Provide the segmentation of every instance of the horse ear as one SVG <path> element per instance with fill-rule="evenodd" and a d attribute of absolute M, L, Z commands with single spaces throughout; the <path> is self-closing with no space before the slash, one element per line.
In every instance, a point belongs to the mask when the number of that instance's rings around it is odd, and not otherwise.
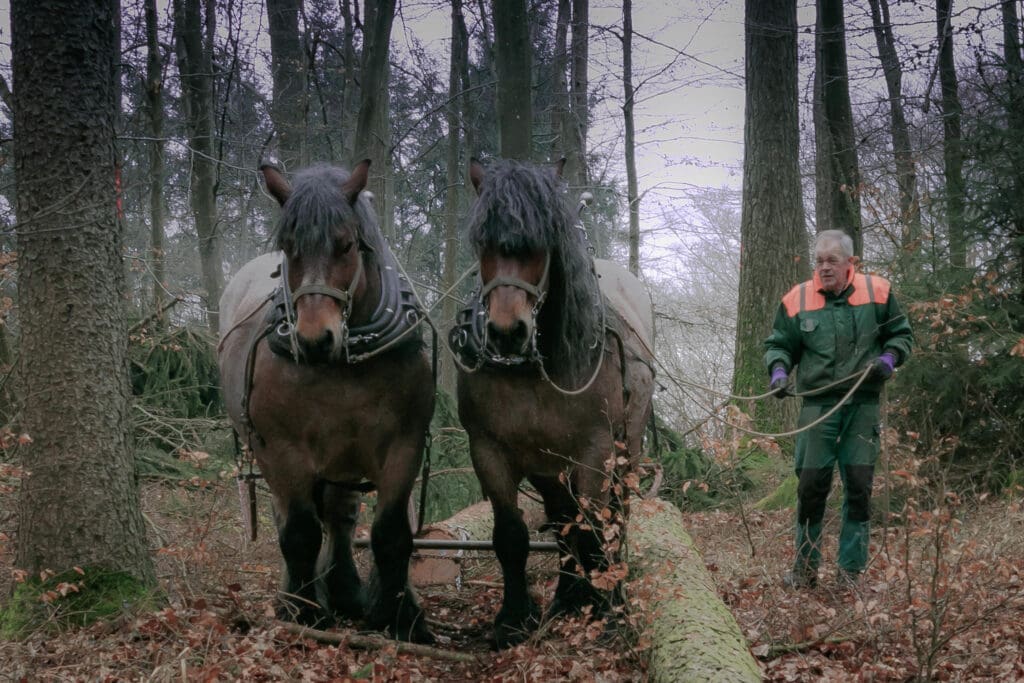
<path fill-rule="evenodd" d="M 554 168 L 556 178 L 562 178 L 564 168 L 567 161 L 566 157 L 563 156 L 555 163 Z"/>
<path fill-rule="evenodd" d="M 470 179 L 478 195 L 480 193 L 480 189 L 483 182 L 484 174 L 484 169 L 480 162 L 475 157 L 470 160 L 469 174 Z"/>
<path fill-rule="evenodd" d="M 350 204 L 354 205 L 359 195 L 366 187 L 368 180 L 368 170 L 371 164 L 371 159 L 364 159 L 355 166 L 348 179 L 343 184 L 341 189 L 347 198 Z"/>
<path fill-rule="evenodd" d="M 269 164 L 265 164 L 259 167 L 263 175 L 268 190 L 273 197 L 283 206 L 287 200 L 291 193 L 291 187 L 279 169 Z"/>

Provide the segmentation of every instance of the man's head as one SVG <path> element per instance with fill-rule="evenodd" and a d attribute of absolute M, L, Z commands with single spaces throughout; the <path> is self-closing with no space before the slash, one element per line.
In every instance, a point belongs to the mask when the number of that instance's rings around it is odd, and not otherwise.
<path fill-rule="evenodd" d="M 815 272 L 823 288 L 827 291 L 837 294 L 843 291 L 848 284 L 855 260 L 852 240 L 845 232 L 838 230 L 826 230 L 818 234 L 815 243 Z"/>

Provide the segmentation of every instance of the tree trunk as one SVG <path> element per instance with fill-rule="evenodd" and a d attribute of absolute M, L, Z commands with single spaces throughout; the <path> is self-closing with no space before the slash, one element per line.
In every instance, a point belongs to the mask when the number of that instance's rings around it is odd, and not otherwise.
<path fill-rule="evenodd" d="M 306 123 L 305 119 L 307 91 L 307 69 L 300 38 L 298 21 L 303 0 L 266 0 L 271 50 L 271 68 L 273 87 L 272 118 L 278 138 L 279 161 L 285 169 L 292 170 L 309 162 L 306 146 Z"/>
<path fill-rule="evenodd" d="M 962 109 L 959 97 L 954 58 L 951 13 L 952 0 L 936 0 L 936 23 L 939 46 L 938 69 L 941 88 L 941 105 L 944 135 L 943 142 L 944 170 L 950 263 L 956 281 L 962 283 L 967 279 L 967 252 L 964 216 L 965 188 L 963 178 L 963 149 L 961 121 Z"/>
<path fill-rule="evenodd" d="M 828 139 L 828 152 L 825 159 L 829 167 L 826 177 L 828 181 L 826 223 L 818 223 L 817 230 L 840 229 L 851 235 L 857 256 L 863 253 L 862 227 L 859 198 L 861 182 L 856 151 L 845 42 L 845 30 L 842 0 L 817 0 L 818 25 L 816 57 L 817 64 L 816 73 L 820 79 L 821 115 L 814 120 L 824 125 L 823 131 L 816 128 L 816 140 Z"/>
<path fill-rule="evenodd" d="M 363 62 L 360 81 L 361 97 L 355 139 L 352 144 L 355 151 L 353 163 L 369 157 L 374 163 L 371 167 L 368 189 L 374 194 L 374 202 L 381 220 L 381 228 L 388 240 L 394 244 L 393 205 L 391 198 L 390 124 L 388 114 L 389 46 L 397 0 L 368 0 L 364 5 L 364 31 Z"/>
<path fill-rule="evenodd" d="M 495 37 L 497 81 L 497 106 L 501 157 L 509 159 L 529 160 L 532 155 L 532 96 L 531 79 L 532 71 L 528 19 L 525 0 L 494 0 L 492 7 Z"/>
<path fill-rule="evenodd" d="M 164 178 L 163 105 L 163 66 L 159 42 L 156 0 L 145 0 L 145 13 L 147 48 L 147 66 L 145 82 L 145 93 L 151 140 L 149 151 L 150 248 L 153 285 L 152 310 L 157 313 L 155 327 L 159 330 L 166 329 L 166 315 L 163 311 L 166 286 L 166 266 L 164 246 L 163 193 Z"/>
<path fill-rule="evenodd" d="M 213 124 L 213 65 L 210 47 L 212 36 L 204 33 L 200 0 L 174 0 L 175 41 L 191 155 L 190 204 L 198 239 L 203 284 L 206 290 L 204 300 L 209 326 L 215 331 L 218 326 L 218 306 L 224 278 L 219 241 L 216 231 L 215 187 L 216 179 L 216 161 L 214 155 Z"/>
<path fill-rule="evenodd" d="M 494 524 L 491 502 L 485 500 L 474 504 L 458 512 L 451 517 L 425 527 L 421 538 L 439 540 L 459 541 L 472 540 L 491 540 Z M 456 550 L 419 550 L 413 558 L 410 567 L 410 579 L 414 585 L 436 585 L 453 583 L 461 573 L 461 553 Z M 520 493 L 517 503 L 528 529 L 537 530 L 545 523 L 543 504 Z"/>
<path fill-rule="evenodd" d="M 658 499 L 648 500 L 634 499 L 630 506 L 629 530 L 626 537 L 632 583 L 642 589 L 654 587 L 653 597 L 647 609 L 651 616 L 651 644 L 650 681 L 720 681 L 724 682 L 761 681 L 760 671 L 733 616 L 717 594 L 715 585 L 692 541 L 685 530 L 680 512 L 671 505 Z"/>
<path fill-rule="evenodd" d="M 902 101 L 902 70 L 897 53 L 891 23 L 888 0 L 869 0 L 879 57 L 885 77 L 890 106 L 890 125 L 899 192 L 900 218 L 902 229 L 901 241 L 904 253 L 908 254 L 917 249 L 921 233 L 920 207 L 916 179 L 916 166 L 914 161 L 909 132 Z"/>
<path fill-rule="evenodd" d="M 559 0 L 555 28 L 555 40 L 552 59 L 552 70 L 553 104 L 551 112 L 552 147 L 552 159 L 556 160 L 567 156 L 569 146 L 567 125 L 571 107 L 568 82 L 566 76 L 568 65 L 568 54 L 566 46 L 571 12 L 571 0 Z"/>
<path fill-rule="evenodd" d="M 1020 198 L 1024 192 L 1024 151 L 1019 148 L 1020 141 L 1024 141 L 1024 63 L 1021 52 L 1020 24 L 1015 0 L 1002 0 L 1002 11 L 1004 42 L 1004 58 L 1007 74 L 1007 117 L 1011 141 L 1017 141 L 1016 145 L 1011 145 L 1009 151 L 1014 179 L 1014 196 Z M 1019 200 L 1013 203 L 1013 231 L 1017 246 L 1019 275 L 1018 280 L 1018 297 L 1020 302 L 1024 304 L 1024 209 Z M 1019 321 L 1024 316 L 1018 316 Z"/>
<path fill-rule="evenodd" d="M 571 53 L 571 109 L 568 129 L 571 141 L 565 172 L 570 184 L 583 191 L 588 185 L 588 170 L 586 164 L 586 149 L 589 121 L 589 102 L 588 98 L 589 78 L 588 74 L 589 54 L 589 0 L 572 0 Z"/>
<path fill-rule="evenodd" d="M 628 267 L 630 272 L 638 276 L 640 271 L 639 256 L 640 237 L 639 230 L 639 201 L 635 151 L 634 94 L 632 75 L 632 0 L 623 0 L 623 70 L 624 100 L 623 109 L 625 133 L 624 138 L 624 147 L 627 178 L 627 195 L 629 211 L 629 254 Z"/>
<path fill-rule="evenodd" d="M 341 115 L 340 126 L 342 134 L 342 158 L 353 161 L 354 149 L 355 118 L 351 113 L 356 87 L 355 23 L 352 11 L 352 0 L 342 0 L 340 4 L 342 20 L 344 25 L 343 34 L 344 80 L 341 96 Z"/>
<path fill-rule="evenodd" d="M 736 394 L 761 394 L 765 389 L 767 374 L 763 366 L 763 345 L 781 298 L 790 287 L 808 276 L 808 248 L 804 217 L 799 166 L 798 97 L 797 83 L 796 0 L 769 3 L 746 0 L 746 91 L 743 202 L 741 218 L 741 256 L 733 389 Z M 788 407 L 785 400 L 760 403 L 756 423 L 765 428 L 779 427 L 792 417 L 795 406 Z"/>
<path fill-rule="evenodd" d="M 23 396 L 22 427 L 33 440 L 20 451 L 28 475 L 22 480 L 16 565 L 36 575 L 42 568 L 57 571 L 95 567 L 124 572 L 148 583 L 155 581 L 139 501 L 131 441 L 127 368 L 126 277 L 123 255 L 123 225 L 117 220 L 115 201 L 115 76 L 120 55 L 115 21 L 120 9 L 116 0 L 90 2 L 17 0 L 11 4 L 16 168 Z"/>
<path fill-rule="evenodd" d="M 460 120 L 460 98 L 462 73 L 468 62 L 468 39 L 462 14 L 462 0 L 452 0 L 451 15 L 451 51 L 450 58 L 448 104 L 446 110 L 446 124 L 448 129 L 446 159 L 445 228 L 444 265 L 441 288 L 446 291 L 453 287 L 457 278 L 458 258 L 459 204 L 464 173 L 460 158 L 461 127 Z M 456 388 L 456 368 L 451 358 L 443 354 L 441 359 L 440 382 L 442 390 L 454 396 Z M 442 319 L 446 324 L 455 319 L 456 309 L 454 299 L 448 297 L 442 303 Z"/>

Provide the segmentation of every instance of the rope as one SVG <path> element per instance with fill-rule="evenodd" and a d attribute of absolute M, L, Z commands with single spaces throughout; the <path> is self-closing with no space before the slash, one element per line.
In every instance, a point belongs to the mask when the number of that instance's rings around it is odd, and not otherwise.
<path fill-rule="evenodd" d="M 689 380 L 672 378 L 678 385 L 686 385 L 691 387 L 728 400 L 747 401 L 751 402 L 761 400 L 775 395 L 778 390 L 770 390 L 762 394 L 749 396 L 737 395 L 717 390 L 712 388 Z M 790 392 L 786 395 L 797 397 L 814 396 L 859 377 L 862 373 L 858 371 L 824 386 L 803 392 Z M 664 365 L 661 370 L 665 370 Z"/>
<path fill-rule="evenodd" d="M 855 377 L 859 378 L 834 407 L 814 421 L 805 426 L 784 432 L 770 433 L 752 430 L 720 417 L 716 414 L 721 408 L 715 409 L 711 408 L 699 401 L 694 402 L 708 413 L 710 417 L 725 425 L 754 436 L 776 438 L 792 436 L 811 429 L 826 420 L 846 404 L 871 373 L 872 368 L 869 366 L 860 372 L 821 388 L 793 395 L 802 396 L 817 394 L 831 387 Z M 660 360 L 655 357 L 655 361 L 667 377 L 683 392 L 687 392 L 682 382 L 669 373 Z M 770 392 L 766 395 L 770 395 L 775 392 Z"/>

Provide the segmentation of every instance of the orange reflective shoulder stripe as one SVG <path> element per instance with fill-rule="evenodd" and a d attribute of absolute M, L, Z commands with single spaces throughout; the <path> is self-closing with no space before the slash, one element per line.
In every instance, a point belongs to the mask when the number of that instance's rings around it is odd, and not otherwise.
<path fill-rule="evenodd" d="M 783 298 L 782 302 L 789 317 L 795 317 L 798 313 L 823 309 L 825 305 L 825 297 L 813 287 L 813 281 L 807 281 L 792 288 Z"/>
<path fill-rule="evenodd" d="M 853 281 L 854 290 L 848 299 L 848 303 L 853 306 L 874 303 L 883 304 L 887 302 L 890 294 L 890 283 L 884 278 L 863 274 L 856 274 Z"/>

